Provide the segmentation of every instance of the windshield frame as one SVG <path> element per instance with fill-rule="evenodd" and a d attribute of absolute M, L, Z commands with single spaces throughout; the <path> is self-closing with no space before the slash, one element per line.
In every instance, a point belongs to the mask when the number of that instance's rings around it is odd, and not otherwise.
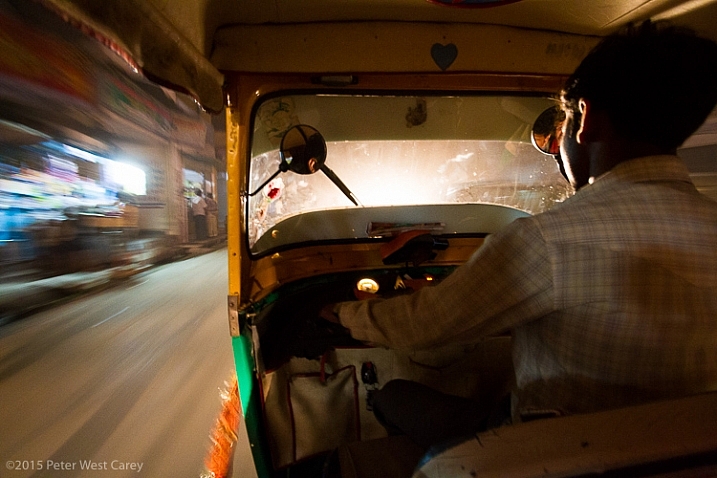
<path fill-rule="evenodd" d="M 254 135 L 257 130 L 258 117 L 257 112 L 262 105 L 274 99 L 286 96 L 328 96 L 413 98 L 424 97 L 428 98 L 455 97 L 501 97 L 536 98 L 542 101 L 550 102 L 555 101 L 555 93 L 542 88 L 533 90 L 520 88 L 480 89 L 408 89 L 394 90 L 383 88 L 376 89 L 368 88 L 318 88 L 278 88 L 264 94 L 256 93 L 256 100 L 252 103 L 248 119 L 245 171 L 243 190 L 242 214 L 244 215 L 242 241 L 249 257 L 255 260 L 268 254 L 293 247 L 300 247 L 309 244 L 315 245 L 316 241 L 312 241 L 296 243 L 282 243 L 275 247 L 258 250 L 254 247 L 259 241 L 251 242 L 249 233 L 250 213 L 250 194 L 258 192 L 250 190 L 257 185 L 251 181 L 252 167 L 252 153 L 254 146 Z M 363 235 L 330 239 L 322 239 L 318 242 L 330 244 L 373 241 L 380 238 Z M 452 232 L 439 232 L 439 234 L 465 234 L 465 232 L 450 231 Z M 489 202 L 483 203 L 478 202 L 469 204 L 496 204 Z M 415 206 L 405 205 L 400 207 L 410 208 Z"/>

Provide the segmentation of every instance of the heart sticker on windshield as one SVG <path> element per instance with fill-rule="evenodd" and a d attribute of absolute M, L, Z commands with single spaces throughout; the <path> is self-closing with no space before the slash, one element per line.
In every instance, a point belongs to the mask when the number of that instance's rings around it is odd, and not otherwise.
<path fill-rule="evenodd" d="M 456 45 L 452 43 L 445 45 L 438 43 L 434 43 L 431 48 L 431 55 L 434 61 L 439 68 L 444 71 L 454 62 L 457 56 L 458 52 Z"/>

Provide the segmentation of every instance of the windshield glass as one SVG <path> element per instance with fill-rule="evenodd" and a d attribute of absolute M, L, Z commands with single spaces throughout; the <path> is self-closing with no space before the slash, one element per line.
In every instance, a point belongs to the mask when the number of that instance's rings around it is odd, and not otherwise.
<path fill-rule="evenodd" d="M 533 214 L 543 211 L 570 196 L 572 190 L 560 174 L 554 158 L 538 152 L 531 143 L 531 127 L 540 113 L 554 104 L 550 98 L 500 95 L 482 96 L 405 96 L 291 95 L 271 98 L 260 104 L 255 113 L 251 154 L 248 214 L 249 242 L 253 252 L 262 252 L 261 238 L 279 223 L 295 216 L 325 210 L 345 209 L 347 214 L 358 208 L 430 205 L 490 204 L 507 206 Z M 325 173 L 299 174 L 289 171 L 278 174 L 282 160 L 279 148 L 284 132 L 299 124 L 314 127 L 326 141 L 326 165 L 356 198 L 358 205 Z M 367 237 L 366 230 L 342 230 L 338 227 L 330 236 L 335 239 Z"/>

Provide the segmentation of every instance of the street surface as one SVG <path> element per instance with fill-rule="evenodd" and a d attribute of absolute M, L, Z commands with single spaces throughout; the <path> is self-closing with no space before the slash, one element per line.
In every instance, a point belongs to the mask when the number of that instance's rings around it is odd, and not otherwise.
<path fill-rule="evenodd" d="M 152 269 L 109 289 L 89 295 L 0 327 L 0 478 L 73 477 L 116 478 L 131 477 L 199 477 L 203 470 L 211 433 L 222 405 L 220 394 L 232 375 L 233 361 L 227 318 L 227 267 L 226 249 Z M 249 476 L 238 470 L 237 476 Z"/>

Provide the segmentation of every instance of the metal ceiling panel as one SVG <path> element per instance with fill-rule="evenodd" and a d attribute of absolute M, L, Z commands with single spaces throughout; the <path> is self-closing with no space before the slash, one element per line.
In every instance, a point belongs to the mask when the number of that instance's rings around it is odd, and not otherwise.
<path fill-rule="evenodd" d="M 717 40 L 717 0 L 523 0 L 487 8 L 466 9 L 437 4 L 426 0 L 207 0 L 42 0 L 37 0 L 61 14 L 122 54 L 151 78 L 192 94 L 208 109 L 218 111 L 223 105 L 223 76 L 209 58 L 226 58 L 227 52 L 215 54 L 224 46 L 216 41 L 218 32 L 226 38 L 228 29 L 240 35 L 244 26 L 306 25 L 337 22 L 357 24 L 364 22 L 417 22 L 437 25 L 449 23 L 482 24 L 590 36 L 605 36 L 630 22 L 653 18 L 667 18 L 694 28 L 701 34 Z M 236 37 L 230 43 L 236 44 L 257 39 Z M 296 39 L 282 38 L 288 44 Z"/>

